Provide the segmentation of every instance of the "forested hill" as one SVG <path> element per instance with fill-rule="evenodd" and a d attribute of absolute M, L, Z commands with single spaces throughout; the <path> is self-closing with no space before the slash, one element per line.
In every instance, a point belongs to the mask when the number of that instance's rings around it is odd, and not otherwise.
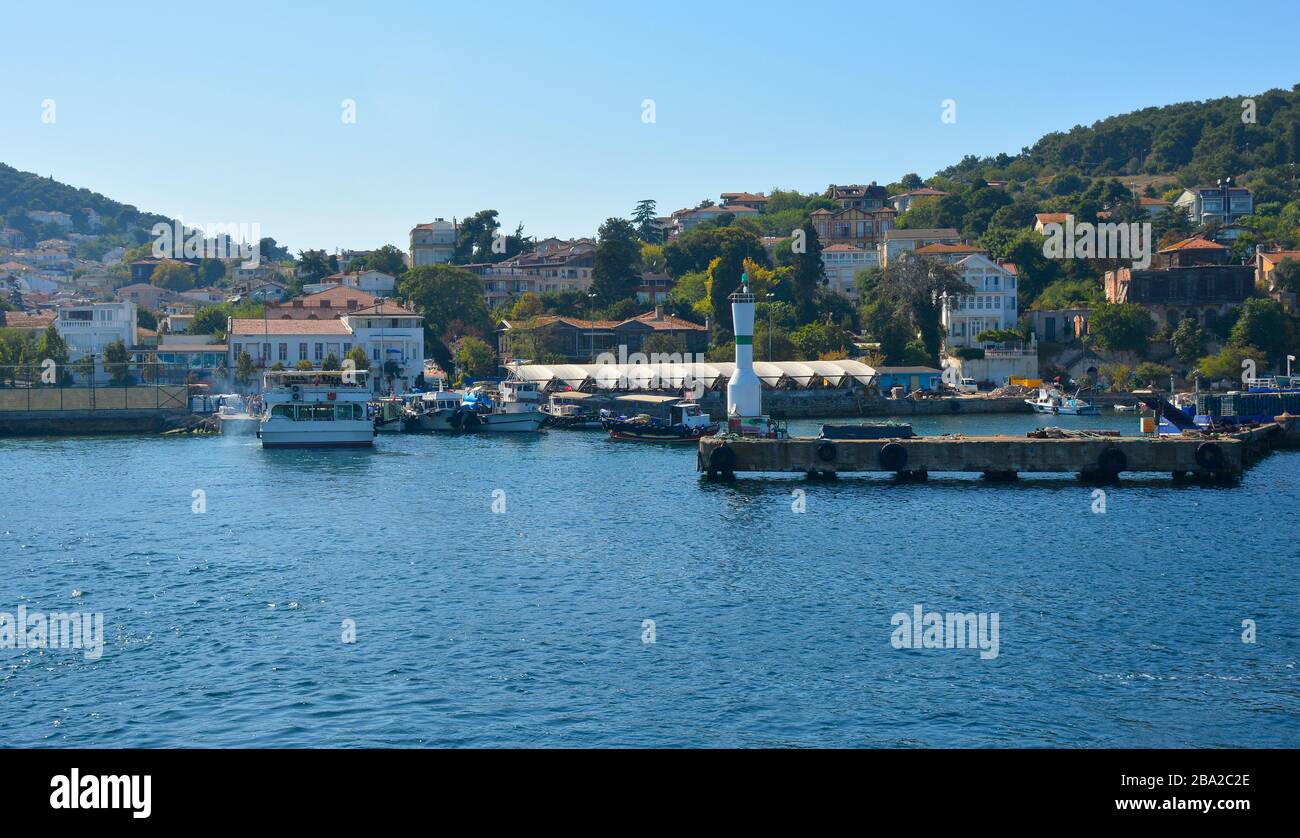
<path fill-rule="evenodd" d="M 149 229 L 154 223 L 171 221 L 166 216 L 143 212 L 133 206 L 120 203 L 93 191 L 60 183 L 52 178 L 18 170 L 0 162 L 0 219 L 8 226 L 24 229 L 30 226 L 25 217 L 26 210 L 60 211 L 72 215 L 77 224 L 83 223 L 84 215 L 78 211 L 84 208 L 93 209 L 101 218 L 102 232 L 129 236 L 139 242 L 145 241 Z"/>
<path fill-rule="evenodd" d="M 1182 185 L 1205 182 L 1230 174 L 1241 178 L 1300 163 L 1300 84 L 1289 90 L 1274 89 L 1261 94 L 1188 102 L 1149 108 L 1100 120 L 1090 126 L 1077 126 L 1068 131 L 1049 133 L 1019 154 L 980 158 L 969 156 L 938 175 L 967 183 L 975 179 L 1021 181 L 1066 173 L 1092 177 L 1147 175 L 1169 175 Z M 1243 120 L 1243 113 L 1249 118 L 1248 99 L 1254 102 L 1254 123 Z"/>

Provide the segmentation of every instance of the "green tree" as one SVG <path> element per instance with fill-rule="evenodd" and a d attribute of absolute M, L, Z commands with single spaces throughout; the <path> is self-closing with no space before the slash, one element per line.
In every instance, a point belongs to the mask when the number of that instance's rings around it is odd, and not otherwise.
<path fill-rule="evenodd" d="M 1230 346 L 1222 347 L 1218 353 L 1202 358 L 1198 366 L 1198 370 L 1202 377 L 1209 381 L 1224 381 L 1240 382 L 1243 370 L 1242 362 L 1249 359 L 1257 362 L 1266 355 L 1263 351 L 1253 346 Z"/>
<path fill-rule="evenodd" d="M 1155 324 L 1145 308 L 1140 305 L 1128 303 L 1106 303 L 1095 307 L 1090 322 L 1090 331 L 1099 349 L 1134 352 L 1140 355 L 1144 353 L 1155 330 Z"/>
<path fill-rule="evenodd" d="M 827 282 L 822 259 L 822 249 L 817 232 L 811 221 L 805 221 L 801 227 L 803 243 L 802 252 L 793 252 L 792 259 L 793 271 L 791 289 L 793 299 L 801 324 L 810 322 L 816 318 L 816 292 Z"/>
<path fill-rule="evenodd" d="M 377 270 L 395 277 L 406 271 L 405 256 L 401 250 L 395 246 L 387 244 L 367 254 L 357 257 L 350 262 L 348 269 L 353 272 L 364 270 Z"/>
<path fill-rule="evenodd" d="M 1167 384 L 1172 373 L 1171 367 L 1148 361 L 1144 361 L 1136 365 L 1133 376 L 1141 384 L 1147 386 L 1158 386 L 1162 384 Z"/>
<path fill-rule="evenodd" d="M 307 359 L 300 359 L 295 365 L 295 369 L 302 371 L 308 371 L 314 368 L 313 362 Z"/>
<path fill-rule="evenodd" d="M 620 218 L 608 218 L 598 229 L 598 239 L 593 268 L 591 291 L 595 293 L 598 304 L 606 306 L 634 296 L 639 280 L 640 247 L 632 223 Z"/>
<path fill-rule="evenodd" d="M 150 280 L 152 285 L 169 290 L 179 292 L 189 290 L 195 287 L 195 280 L 194 271 L 185 263 L 173 260 L 165 260 L 154 267 Z"/>
<path fill-rule="evenodd" d="M 251 382 L 256 377 L 256 370 L 251 357 L 246 350 L 241 350 L 237 360 L 235 375 L 236 382 L 245 385 Z"/>
<path fill-rule="evenodd" d="M 491 375 L 495 370 L 495 354 L 492 349 L 485 341 L 473 336 L 468 336 L 461 339 L 456 345 L 455 358 L 456 365 L 464 374 L 476 378 Z"/>
<path fill-rule="evenodd" d="M 410 269 L 399 278 L 398 293 L 423 316 L 427 349 L 443 369 L 450 369 L 452 361 L 449 345 L 463 335 L 486 335 L 492 327 L 491 317 L 483 296 L 483 285 L 478 277 L 466 269 L 449 265 L 427 265 Z"/>
<path fill-rule="evenodd" d="M 336 355 L 332 352 L 328 352 L 325 357 L 320 368 L 324 371 L 339 371 L 341 368 L 341 364 Z"/>
<path fill-rule="evenodd" d="M 1193 364 L 1205 354 L 1206 334 L 1194 318 L 1184 318 L 1175 330 L 1171 338 L 1171 343 L 1177 357 L 1184 364 Z"/>
<path fill-rule="evenodd" d="M 1269 360 L 1278 361 L 1286 354 L 1291 342 L 1293 328 L 1281 303 L 1270 299 L 1253 298 L 1246 301 L 1241 308 L 1241 313 L 1229 335 L 1229 344 L 1235 346 L 1254 346 L 1264 351 Z M 1262 362 L 1265 358 L 1256 358 L 1257 362 Z"/>
<path fill-rule="evenodd" d="M 294 275 L 297 285 L 295 290 L 300 292 L 302 284 L 314 284 L 337 271 L 337 259 L 322 250 L 312 250 L 300 251 L 298 261 Z"/>
<path fill-rule="evenodd" d="M 920 355 L 929 365 L 937 365 L 942 334 L 940 305 L 943 295 L 968 294 L 973 292 L 971 286 L 963 280 L 952 265 L 924 257 L 910 256 L 892 261 L 876 278 L 875 286 L 876 304 L 863 311 L 863 322 L 873 327 L 884 351 L 893 360 Z M 909 349 L 914 339 L 919 340 L 915 347 Z"/>
<path fill-rule="evenodd" d="M 638 202 L 632 213 L 631 218 L 639 236 L 644 242 L 655 243 L 660 242 L 660 232 L 656 223 L 657 213 L 657 206 L 655 201 L 651 199 L 644 199 Z"/>
<path fill-rule="evenodd" d="M 1292 293 L 1300 292 L 1300 261 L 1292 258 L 1284 258 L 1279 262 L 1270 275 L 1277 289 Z"/>
<path fill-rule="evenodd" d="M 129 358 L 127 350 L 123 342 L 118 338 L 104 347 L 104 360 L 103 365 L 105 370 L 110 376 L 113 384 L 121 385 L 127 383 L 130 377 L 128 364 Z"/>

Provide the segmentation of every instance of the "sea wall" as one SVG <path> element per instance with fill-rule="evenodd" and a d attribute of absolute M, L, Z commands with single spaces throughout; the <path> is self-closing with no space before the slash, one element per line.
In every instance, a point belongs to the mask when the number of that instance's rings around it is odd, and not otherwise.
<path fill-rule="evenodd" d="M 147 409 L 143 410 L 88 411 L 84 410 L 18 412 L 0 412 L 0 436 L 93 435 L 124 434 L 154 434 L 185 425 L 186 419 L 192 415 L 185 411 Z"/>

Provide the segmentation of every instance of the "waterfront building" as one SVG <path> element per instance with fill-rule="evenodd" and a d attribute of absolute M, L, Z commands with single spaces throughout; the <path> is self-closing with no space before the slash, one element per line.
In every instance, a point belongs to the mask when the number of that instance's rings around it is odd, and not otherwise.
<path fill-rule="evenodd" d="M 856 209 L 870 212 L 876 210 L 886 208 L 888 199 L 888 191 L 873 181 L 868 185 L 829 185 L 824 195 L 838 204 L 841 209 Z"/>
<path fill-rule="evenodd" d="M 715 220 L 725 214 L 730 214 L 737 218 L 750 217 L 760 214 L 760 209 L 744 204 L 732 204 L 727 206 L 721 206 L 715 205 L 680 209 L 675 211 L 671 214 L 670 228 L 673 235 L 680 235 L 694 228 L 704 221 Z"/>
<path fill-rule="evenodd" d="M 940 387 L 942 373 L 940 370 L 925 366 L 883 366 L 875 368 L 877 385 L 882 393 L 887 393 L 894 387 L 902 387 L 906 394 L 917 390 L 934 391 Z"/>
<path fill-rule="evenodd" d="M 136 304 L 130 301 L 113 302 L 83 302 L 58 306 L 54 325 L 67 346 L 69 361 L 75 361 L 87 355 L 95 356 L 95 381 L 109 380 L 103 366 L 103 353 L 109 344 L 119 341 L 129 350 L 137 346 L 138 342 Z"/>
<path fill-rule="evenodd" d="M 1294 251 L 1265 251 L 1260 249 L 1256 251 L 1255 276 L 1256 287 L 1266 291 L 1275 299 L 1280 300 L 1289 311 L 1294 311 L 1297 307 L 1297 293 L 1285 291 L 1278 287 L 1272 272 L 1285 260 L 1293 260 L 1300 264 L 1300 250 Z"/>
<path fill-rule="evenodd" d="M 754 209 L 761 213 L 766 211 L 769 199 L 762 193 L 739 192 L 735 193 L 720 193 L 723 209 L 732 209 L 738 206 Z"/>
<path fill-rule="evenodd" d="M 229 318 L 227 330 L 228 340 L 227 368 L 235 371 L 241 352 L 247 352 L 258 370 L 268 369 L 278 362 L 288 369 L 303 360 L 311 362 L 314 368 L 319 368 L 331 353 L 341 363 L 354 344 L 354 339 L 348 326 L 342 319 L 314 320 L 274 320 L 266 318 Z"/>
<path fill-rule="evenodd" d="M 349 311 L 342 316 L 342 321 L 351 332 L 353 344 L 364 348 L 370 358 L 371 380 L 374 387 L 399 392 L 410 389 L 423 371 L 425 358 L 423 320 L 416 312 L 390 301 L 379 301 L 371 305 Z"/>
<path fill-rule="evenodd" d="M 977 336 L 983 331 L 1014 329 L 1018 319 L 1017 298 L 1017 276 L 1013 267 L 995 262 L 982 253 L 971 253 L 955 263 L 959 276 L 972 287 L 973 291 L 966 294 L 943 295 L 940 319 L 944 329 L 946 347 L 952 348 L 980 346 Z"/>

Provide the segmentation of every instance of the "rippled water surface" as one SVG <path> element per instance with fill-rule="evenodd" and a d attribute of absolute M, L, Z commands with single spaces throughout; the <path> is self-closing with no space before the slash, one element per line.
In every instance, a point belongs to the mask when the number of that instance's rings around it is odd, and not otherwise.
<path fill-rule="evenodd" d="M 694 450 L 609 442 L 597 433 L 560 431 L 534 438 L 383 436 L 374 452 L 262 451 L 253 437 L 0 439 L 6 494 L 0 509 L 0 610 L 103 612 L 107 645 L 98 661 L 73 650 L 0 649 L 0 745 L 116 746 L 1300 746 L 1300 453 L 1279 453 L 1258 464 L 1236 487 L 1176 486 L 1168 478 L 1134 479 L 1106 489 L 1106 514 L 1094 514 L 1093 488 L 1063 476 L 1031 476 L 1009 486 L 956 475 L 897 485 L 882 475 L 814 483 L 792 475 L 707 484 L 694 471 Z M 891 617 L 918 604 L 929 610 L 999 613 L 999 656 L 983 661 L 975 650 L 897 650 L 890 645 Z M 920 433 L 1022 432 L 1038 423 L 1033 415 L 918 419 Z M 1136 418 L 1106 416 L 1053 422 L 1130 429 Z M 341 642 L 344 620 L 356 621 L 356 643 Z M 1257 624 L 1257 643 L 1241 642 L 1246 619 Z M 206 493 L 206 513 L 192 512 L 194 490 Z M 655 643 L 643 642 L 644 620 L 654 620 Z M 791 510 L 802 491 L 806 512 Z"/>

